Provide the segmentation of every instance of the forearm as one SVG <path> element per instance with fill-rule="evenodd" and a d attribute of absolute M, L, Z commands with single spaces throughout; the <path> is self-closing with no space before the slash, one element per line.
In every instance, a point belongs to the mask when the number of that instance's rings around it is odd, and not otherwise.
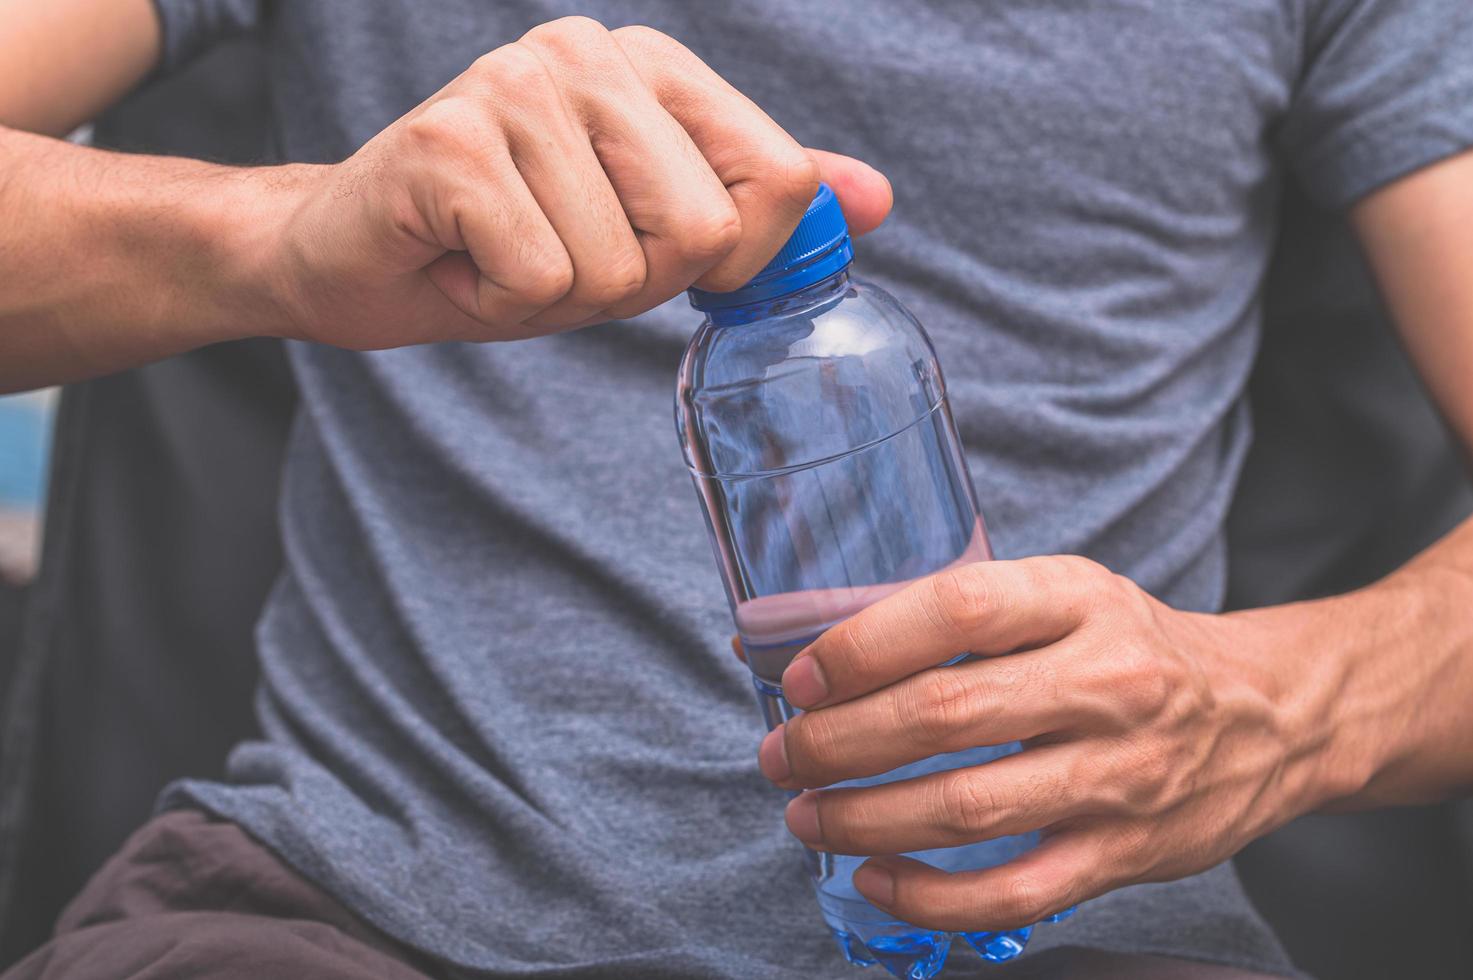
<path fill-rule="evenodd" d="M 0 356 L 0 390 L 16 390 L 97 375 L 222 340 L 285 331 L 266 262 L 280 221 L 281 186 L 292 182 L 297 168 L 244 170 L 180 159 L 110 153 L 0 128 Z"/>
<path fill-rule="evenodd" d="M 1473 522 L 1471 518 L 1395 573 L 1367 588 L 1342 596 L 1234 614 L 1227 617 L 1248 632 L 1240 640 L 1250 647 L 1280 709 L 1286 746 L 1283 787 L 1290 814 L 1319 808 L 1348 809 L 1438 800 L 1473 790 L 1473 563 Z"/>
<path fill-rule="evenodd" d="M 1299 618 L 1296 650 L 1277 650 L 1286 659 L 1324 658 L 1317 671 L 1301 670 L 1310 704 L 1318 697 L 1329 742 L 1321 803 L 1346 808 L 1435 800 L 1473 790 L 1473 523 L 1470 519 L 1385 580 L 1359 592 L 1261 615 Z M 1448 424 L 1465 449 L 1473 448 L 1473 389 L 1466 383 L 1473 366 L 1473 280 L 1466 273 L 1473 259 L 1473 152 L 1466 152 L 1392 182 L 1359 203 L 1351 216 L 1409 353 Z"/>

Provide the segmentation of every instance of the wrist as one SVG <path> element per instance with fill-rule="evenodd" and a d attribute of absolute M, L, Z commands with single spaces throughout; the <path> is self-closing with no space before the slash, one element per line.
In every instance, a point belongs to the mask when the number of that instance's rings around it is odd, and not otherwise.
<path fill-rule="evenodd" d="M 282 234 L 316 167 L 238 169 L 183 159 L 114 153 L 0 128 L 0 254 L 7 256 L 6 275 L 0 278 L 0 390 L 21 389 L 91 377 L 159 359 L 208 344 L 255 335 L 286 336 L 293 331 Z"/>
<path fill-rule="evenodd" d="M 289 336 L 291 307 L 284 299 L 285 266 L 279 242 L 306 178 L 300 167 L 237 168 L 177 158 L 122 155 L 57 144 L 46 149 L 57 158 L 55 185 L 90 187 L 90 194 L 63 193 L 55 196 L 66 205 L 54 217 L 66 227 L 61 239 L 69 244 L 67 266 L 88 269 L 87 277 L 56 277 L 54 308 L 70 320 L 99 319 L 112 325 L 108 335 L 95 336 L 85 354 L 96 354 L 101 362 L 112 360 L 110 345 L 136 347 L 147 361 L 214 343 L 256 336 Z M 38 195 L 32 222 L 39 222 L 48 195 Z"/>
<path fill-rule="evenodd" d="M 257 336 L 284 337 L 292 335 L 289 267 L 282 244 L 290 218 L 309 183 L 311 167 L 294 165 L 256 168 L 229 167 L 179 158 L 131 158 L 132 167 L 103 170 L 99 194 L 84 203 L 77 216 L 80 233 L 97 239 L 90 248 L 95 294 L 105 290 L 128 301 L 109 311 L 98 294 L 87 304 L 132 322 L 135 329 L 152 338 L 151 355 L 163 356 L 211 344 Z"/>
<path fill-rule="evenodd" d="M 1269 702 L 1280 749 L 1276 779 L 1278 823 L 1359 796 L 1383 766 L 1385 714 L 1394 710 L 1395 688 L 1379 675 L 1384 667 L 1376 658 L 1390 646 L 1406 611 L 1393 598 L 1370 589 L 1348 595 L 1234 613 L 1223 616 L 1237 628 L 1235 639 L 1245 659 L 1252 663 L 1253 680 Z"/>
<path fill-rule="evenodd" d="M 1345 595 L 1221 616 L 1241 631 L 1234 644 L 1269 680 L 1276 722 L 1283 733 L 1286 818 L 1311 809 L 1347 809 L 1438 801 L 1473 789 L 1473 730 L 1467 706 L 1473 702 L 1473 597 L 1473 527 L 1472 518 L 1401 569 L 1373 585 Z"/>
<path fill-rule="evenodd" d="M 214 168 L 196 190 L 202 197 L 188 207 L 180 244 L 191 253 L 183 262 L 196 288 L 181 293 L 183 308 L 173 315 L 177 322 L 190 324 L 201 333 L 195 341 L 205 343 L 254 337 L 292 338 L 298 335 L 295 297 L 300 293 L 288 238 L 292 221 L 319 168 L 307 164 L 254 168 Z"/>
<path fill-rule="evenodd" d="M 1469 692 L 1473 690 L 1473 643 L 1467 611 L 1473 598 L 1473 577 L 1466 563 L 1420 558 L 1378 583 L 1344 599 L 1357 601 L 1352 660 L 1354 667 L 1337 715 L 1343 742 L 1354 743 L 1366 769 L 1360 784 L 1330 801 L 1335 810 L 1435 802 L 1473 789 L 1473 727 L 1469 723 Z M 1469 523 L 1452 536 L 1467 542 Z"/>

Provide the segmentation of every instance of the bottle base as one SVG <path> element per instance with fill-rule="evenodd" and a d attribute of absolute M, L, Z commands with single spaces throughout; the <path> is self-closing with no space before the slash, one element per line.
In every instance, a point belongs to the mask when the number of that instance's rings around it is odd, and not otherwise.
<path fill-rule="evenodd" d="M 946 963 L 955 937 L 961 937 L 985 962 L 1000 963 L 1013 959 L 1023 952 L 1035 927 L 1029 926 L 1013 930 L 952 933 L 921 929 L 896 921 L 887 922 L 876 931 L 873 924 L 861 931 L 870 933 L 869 938 L 829 921 L 829 928 L 846 960 L 856 966 L 881 966 L 898 980 L 929 980 L 939 975 Z M 1060 922 L 1072 915 L 1076 909 L 1071 908 L 1042 920 L 1045 924 Z"/>

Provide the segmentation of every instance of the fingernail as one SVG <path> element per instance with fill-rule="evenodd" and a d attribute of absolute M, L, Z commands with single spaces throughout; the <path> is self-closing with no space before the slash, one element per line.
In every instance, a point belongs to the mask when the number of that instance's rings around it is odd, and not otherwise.
<path fill-rule="evenodd" d="M 786 669 L 781 680 L 781 684 L 785 698 L 796 707 L 808 709 L 820 703 L 830 694 L 825 676 L 816 658 L 810 655 L 799 655 Z"/>
<path fill-rule="evenodd" d="M 861 866 L 854 874 L 852 880 L 854 887 L 871 903 L 882 907 L 887 906 L 893 901 L 894 891 L 894 877 L 892 871 L 871 863 Z"/>
<path fill-rule="evenodd" d="M 791 833 L 806 845 L 816 848 L 822 845 L 822 834 L 819 819 L 817 792 L 804 792 L 788 803 L 786 810 L 786 822 Z"/>
<path fill-rule="evenodd" d="M 784 734 L 784 726 L 780 725 L 765 736 L 759 748 L 759 767 L 764 776 L 773 782 L 780 783 L 788 779 L 791 773 L 785 747 Z"/>

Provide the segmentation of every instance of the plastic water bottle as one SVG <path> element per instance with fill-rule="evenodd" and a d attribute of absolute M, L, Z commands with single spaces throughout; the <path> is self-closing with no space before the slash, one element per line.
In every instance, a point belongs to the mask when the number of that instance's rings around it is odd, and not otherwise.
<path fill-rule="evenodd" d="M 919 323 L 889 293 L 851 276 L 852 250 L 847 226 L 834 194 L 825 185 L 780 253 L 747 286 L 727 294 L 690 290 L 691 305 L 707 315 L 681 361 L 675 419 L 768 729 L 797 714 L 779 687 L 782 673 L 795 654 L 829 627 L 917 578 L 992 556 L 945 394 L 943 378 L 932 345 Z M 822 914 L 848 961 L 860 965 L 881 964 L 897 977 L 925 979 L 941 972 L 954 936 L 901 922 L 863 900 L 850 879 L 865 858 L 807 852 Z M 1035 846 L 1036 835 L 1026 834 L 908 855 L 949 871 L 972 870 L 1000 864 Z M 840 785 L 870 785 L 989 761 L 1019 749 L 1014 745 L 977 748 L 924 760 L 881 775 Z M 959 934 L 988 961 L 1003 961 L 1020 954 L 1032 931 L 1027 929 Z"/>

